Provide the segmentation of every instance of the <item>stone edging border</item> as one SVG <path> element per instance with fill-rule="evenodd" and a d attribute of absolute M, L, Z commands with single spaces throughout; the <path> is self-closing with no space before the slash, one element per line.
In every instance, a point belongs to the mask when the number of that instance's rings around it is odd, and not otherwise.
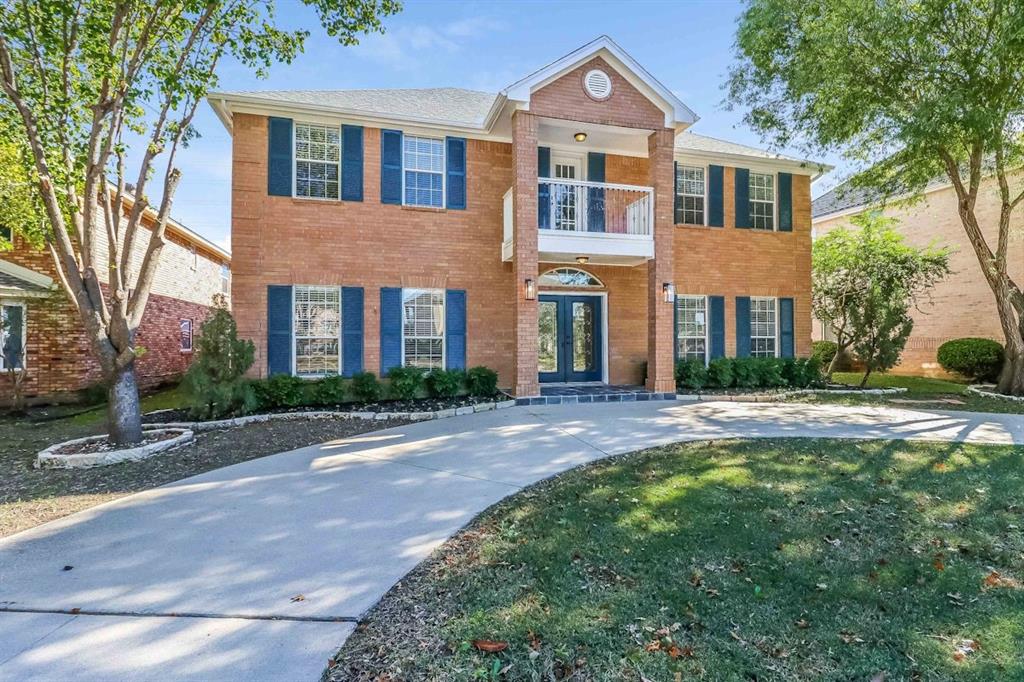
<path fill-rule="evenodd" d="M 1016 402 L 1024 402 L 1024 396 L 1018 396 L 999 394 L 980 385 L 967 386 L 966 392 L 981 396 L 988 398 L 992 398 Z"/>
<path fill-rule="evenodd" d="M 480 412 L 509 408 L 515 405 L 515 400 L 505 400 L 434 411 L 405 412 L 335 411 L 317 411 L 274 413 L 251 415 L 229 419 L 200 422 L 172 422 L 158 425 L 167 428 L 179 428 L 202 432 L 254 423 L 276 420 L 354 419 L 373 420 L 381 420 L 402 419 L 414 421 L 422 421 L 445 418 Z"/>
<path fill-rule="evenodd" d="M 677 400 L 681 400 L 708 402 L 776 402 L 791 397 L 801 395 L 892 395 L 904 393 L 908 390 L 902 387 L 869 389 L 800 389 L 775 393 L 725 394 L 677 394 Z"/>
<path fill-rule="evenodd" d="M 106 438 L 106 435 L 84 437 L 67 441 L 50 446 L 36 454 L 35 468 L 57 468 L 61 469 L 94 467 L 144 459 L 165 451 L 176 448 L 191 442 L 194 438 L 194 431 L 183 427 L 167 426 L 163 428 L 144 431 L 144 435 L 162 434 L 171 431 L 180 434 L 175 437 L 131 448 L 90 453 L 66 454 L 58 454 L 57 450 L 73 444 L 84 443 Z"/>

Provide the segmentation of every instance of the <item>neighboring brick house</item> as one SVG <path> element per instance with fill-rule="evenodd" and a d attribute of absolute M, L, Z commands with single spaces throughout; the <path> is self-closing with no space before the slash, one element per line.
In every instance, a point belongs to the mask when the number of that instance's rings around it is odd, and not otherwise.
<path fill-rule="evenodd" d="M 673 360 L 677 354 L 705 360 L 724 355 L 807 355 L 810 350 L 810 183 L 825 167 L 688 132 L 697 116 L 607 37 L 599 38 L 496 94 L 457 89 L 237 92 L 211 93 L 209 101 L 233 137 L 232 213 L 233 307 L 241 334 L 254 340 L 258 354 L 253 374 L 291 373 L 306 377 L 366 370 L 385 375 L 395 365 L 447 368 L 489 365 L 516 396 L 537 395 L 543 382 L 641 383 L 658 392 L 674 391 Z"/>
<path fill-rule="evenodd" d="M 19 235 L 13 235 L 13 250 L 0 251 L 0 307 L 10 330 L 1 337 L 5 358 L 14 358 L 20 371 L 27 372 L 23 385 L 27 395 L 36 402 L 74 399 L 76 393 L 102 380 L 77 312 L 60 287 L 51 253 L 34 247 Z M 140 387 L 146 388 L 178 379 L 185 370 L 192 358 L 192 336 L 206 316 L 216 293 L 230 294 L 230 254 L 172 219 L 166 228 L 166 241 L 137 338 L 137 344 L 146 350 L 136 364 Z M 140 267 L 155 215 L 147 209 L 133 255 L 134 273 Z M 10 401 L 11 394 L 10 379 L 0 357 L 0 404 Z M 99 240 L 101 247 L 96 261 L 102 263 L 106 257 L 104 240 Z M 0 227 L 0 236 L 10 242 L 11 231 Z"/>
<path fill-rule="evenodd" d="M 952 274 L 934 286 L 911 314 L 914 326 L 899 364 L 891 371 L 900 374 L 942 376 L 947 375 L 937 363 L 936 355 L 939 345 L 951 339 L 965 337 L 991 338 L 1001 343 L 1004 339 L 993 295 L 959 218 L 956 191 L 947 180 L 937 179 L 925 188 L 923 201 L 917 202 L 890 202 L 883 210 L 884 215 L 899 220 L 896 227 L 908 243 L 920 247 L 932 245 L 951 247 L 950 263 Z M 849 225 L 851 217 L 869 210 L 878 210 L 882 198 L 843 184 L 814 200 L 812 211 L 815 236 L 821 236 L 837 226 Z M 991 245 L 996 243 L 1000 201 L 996 181 L 989 177 L 981 182 L 976 212 L 986 238 Z M 1012 237 L 1009 244 L 1008 270 L 1018 283 L 1024 278 L 1024 246 L 1019 239 Z M 1024 217 L 1019 212 L 1011 218 L 1011 235 L 1019 235 L 1024 229 Z M 814 340 L 833 339 L 825 325 L 815 319 Z"/>

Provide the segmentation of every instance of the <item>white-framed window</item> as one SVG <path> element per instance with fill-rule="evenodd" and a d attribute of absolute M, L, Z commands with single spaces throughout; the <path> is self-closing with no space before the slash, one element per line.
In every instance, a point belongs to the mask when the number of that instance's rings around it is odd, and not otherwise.
<path fill-rule="evenodd" d="M 675 219 L 676 224 L 705 225 L 705 209 L 706 175 L 704 167 L 683 165 L 679 164 L 676 170 L 677 175 L 676 182 L 678 196 Z"/>
<path fill-rule="evenodd" d="M 445 324 L 445 292 L 441 290 L 419 289 L 403 289 L 403 365 L 421 367 L 426 369 L 444 368 Z"/>
<path fill-rule="evenodd" d="M 308 198 L 339 199 L 340 177 L 340 129 L 336 127 L 296 122 L 294 130 L 295 196 Z"/>
<path fill-rule="evenodd" d="M 708 350 L 708 333 L 707 296 L 676 295 L 676 340 L 679 359 L 695 359 L 706 363 Z"/>
<path fill-rule="evenodd" d="M 180 350 L 184 353 L 192 352 L 193 348 L 193 319 L 180 319 Z"/>
<path fill-rule="evenodd" d="M 750 343 L 751 357 L 778 357 L 778 328 L 777 299 L 773 297 L 750 297 Z"/>
<path fill-rule="evenodd" d="M 340 288 L 325 286 L 295 286 L 293 290 L 294 374 L 303 377 L 315 377 L 339 374 L 341 369 L 340 361 L 341 307 Z"/>
<path fill-rule="evenodd" d="M 404 135 L 403 143 L 404 203 L 408 205 L 441 208 L 444 204 L 444 172 L 445 164 L 444 141 L 441 139 Z"/>
<path fill-rule="evenodd" d="M 221 292 L 226 295 L 230 294 L 230 265 L 223 263 L 220 268 L 221 288 Z"/>
<path fill-rule="evenodd" d="M 5 302 L 0 305 L 0 351 L 0 370 L 6 371 L 10 368 L 21 369 L 25 367 L 25 355 L 27 320 L 27 308 L 23 302 Z"/>
<path fill-rule="evenodd" d="M 749 177 L 749 199 L 752 229 L 772 231 L 775 229 L 775 178 L 773 174 L 750 172 Z"/>

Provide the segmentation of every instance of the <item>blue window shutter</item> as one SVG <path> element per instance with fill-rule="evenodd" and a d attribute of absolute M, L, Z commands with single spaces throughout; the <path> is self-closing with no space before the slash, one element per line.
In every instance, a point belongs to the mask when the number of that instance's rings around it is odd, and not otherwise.
<path fill-rule="evenodd" d="M 292 374 L 292 356 L 293 348 L 292 339 L 293 301 L 291 286 L 269 285 L 267 292 L 267 351 L 268 375 Z"/>
<path fill-rule="evenodd" d="M 709 321 L 710 351 L 709 355 L 710 359 L 725 357 L 725 321 L 724 296 L 708 296 L 709 308 Z"/>
<path fill-rule="evenodd" d="M 293 164 L 293 124 L 292 119 L 275 117 L 268 117 L 268 194 L 275 196 L 292 196 L 293 190 L 292 176 Z"/>
<path fill-rule="evenodd" d="M 742 168 L 736 168 L 734 175 L 735 220 L 735 227 L 740 228 L 751 228 L 751 223 L 749 193 L 749 170 Z"/>
<path fill-rule="evenodd" d="M 446 204 L 448 209 L 465 209 L 467 200 L 466 169 L 467 165 L 466 152 L 466 142 L 465 138 L 447 137 L 446 142 L 447 185 L 446 192 Z"/>
<path fill-rule="evenodd" d="M 4 360 L 4 368 L 21 369 L 24 365 L 22 341 L 25 335 L 24 330 L 25 319 L 23 315 L 24 309 L 20 304 L 0 307 L 0 313 L 3 317 L 5 324 L 4 334 L 5 334 L 3 350 Z"/>
<path fill-rule="evenodd" d="M 716 165 L 710 165 L 708 169 L 708 224 L 712 227 L 724 227 L 724 167 Z"/>
<path fill-rule="evenodd" d="M 673 193 L 674 203 L 674 224 L 683 224 L 682 205 L 682 200 L 680 194 L 680 185 L 679 166 L 678 162 L 674 162 L 673 169 L 674 189 Z"/>
<path fill-rule="evenodd" d="M 363 371 L 364 335 L 364 291 L 362 287 L 342 287 L 341 295 L 342 305 L 342 376 L 350 377 L 354 374 Z"/>
<path fill-rule="evenodd" d="M 402 365 L 402 288 L 385 287 L 380 289 L 380 342 L 381 376 L 386 376 L 391 369 Z"/>
<path fill-rule="evenodd" d="M 446 361 L 446 369 L 453 370 L 461 370 L 466 368 L 466 339 L 467 333 L 466 310 L 466 292 L 462 290 L 446 290 L 445 315 Z"/>
<path fill-rule="evenodd" d="M 793 228 L 792 195 L 792 175 L 788 173 L 778 173 L 779 213 L 779 231 L 791 232 Z"/>
<path fill-rule="evenodd" d="M 736 297 L 736 357 L 749 357 L 751 348 L 750 325 L 750 297 Z"/>
<path fill-rule="evenodd" d="M 381 130 L 381 203 L 388 204 L 402 204 L 402 132 L 397 130 Z"/>
<path fill-rule="evenodd" d="M 342 125 L 342 142 L 341 199 L 347 201 L 363 201 L 363 161 L 364 155 L 363 126 Z"/>
<path fill-rule="evenodd" d="M 539 183 L 538 190 L 538 227 L 542 229 L 550 228 L 550 187 L 548 183 Z M 550 177 L 550 148 L 546 147 L 538 147 L 538 177 L 545 178 Z"/>
<path fill-rule="evenodd" d="M 605 190 L 601 188 L 588 188 L 588 210 L 587 215 L 589 232 L 605 232 Z M 605 154 L 596 152 L 589 152 L 587 160 L 587 180 L 593 182 L 605 182 Z"/>
<path fill-rule="evenodd" d="M 794 330 L 794 298 L 779 298 L 779 313 L 780 353 L 781 357 L 788 358 L 795 357 Z"/>

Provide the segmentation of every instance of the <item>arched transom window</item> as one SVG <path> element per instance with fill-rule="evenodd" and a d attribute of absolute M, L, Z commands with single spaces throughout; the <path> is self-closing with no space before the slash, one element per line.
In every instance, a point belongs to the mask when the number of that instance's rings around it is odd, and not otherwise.
<path fill-rule="evenodd" d="M 539 277 L 539 286 L 545 287 L 600 288 L 604 286 L 602 282 L 591 274 L 579 269 L 566 267 L 552 269 L 546 272 Z"/>

